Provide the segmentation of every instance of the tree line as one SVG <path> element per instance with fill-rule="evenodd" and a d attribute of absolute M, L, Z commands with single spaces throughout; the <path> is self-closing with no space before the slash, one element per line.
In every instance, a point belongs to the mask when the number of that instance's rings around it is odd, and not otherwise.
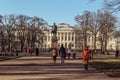
<path fill-rule="evenodd" d="M 35 16 L 36 17 L 30 17 L 26 15 L 3 15 L 5 16 L 0 15 L 0 44 L 3 49 L 5 49 L 7 47 L 9 51 L 13 47 L 17 47 L 16 36 L 20 40 L 18 41 L 21 46 L 21 51 L 22 51 L 24 47 L 29 47 L 34 48 L 36 42 L 40 45 L 42 45 L 43 41 L 43 35 L 42 28 L 46 26 L 47 26 L 47 22 L 43 19 Z M 116 17 L 109 12 L 107 11 L 103 11 L 99 10 L 96 12 L 84 11 L 82 15 L 79 15 L 75 16 L 75 20 L 78 24 L 83 33 L 83 35 L 82 39 L 84 44 L 82 45 L 86 46 L 87 44 L 87 32 L 91 32 L 94 39 L 94 49 L 96 49 L 96 42 L 98 39 L 101 45 L 101 49 L 104 50 L 108 49 L 107 48 L 107 43 L 110 38 L 114 35 L 115 29 Z"/>
<path fill-rule="evenodd" d="M 25 15 L 16 15 L 12 14 L 10 15 L 0 15 L 0 45 L 4 50 L 7 46 L 9 52 L 12 47 L 17 47 L 17 43 L 15 39 L 17 35 L 18 40 L 19 38 L 19 42 L 21 45 L 21 51 L 22 51 L 24 47 L 33 47 L 34 49 L 36 41 L 39 45 L 42 45 L 43 40 L 43 36 L 42 27 L 44 27 L 48 24 L 47 23 L 44 19 L 37 17 L 36 16 L 32 17 Z M 112 12 L 117 11 L 119 11 L 120 9 L 119 4 L 120 6 L 120 0 L 113 0 L 108 2 L 108 0 L 104 0 L 105 4 L 105 10 L 98 10 L 97 12 L 85 11 L 84 11 L 82 15 L 78 15 L 74 18 L 77 23 L 82 31 L 83 35 L 82 39 L 84 42 L 84 44 L 82 45 L 86 46 L 87 44 L 87 32 L 91 32 L 94 40 L 94 49 L 96 49 L 96 41 L 99 41 L 101 45 L 101 50 L 106 50 L 107 48 L 107 43 L 110 38 L 115 34 L 116 27 L 115 25 L 117 21 L 116 17 L 109 11 L 112 10 Z M 89 1 L 93 1 L 95 0 L 91 0 Z"/>
<path fill-rule="evenodd" d="M 18 41 L 21 46 L 21 51 L 22 51 L 24 47 L 33 47 L 34 49 L 36 41 L 40 46 L 42 43 L 43 33 L 41 29 L 47 25 L 47 23 L 44 19 L 37 17 L 36 16 L 32 17 L 25 15 L 17 15 L 11 14 L 9 15 L 0 15 L 0 45 L 3 50 L 6 48 L 7 48 L 9 52 L 11 49 L 11 48 L 15 47 L 13 48 L 17 48 L 17 42 L 18 44 Z"/>
<path fill-rule="evenodd" d="M 115 24 L 117 21 L 116 17 L 106 10 L 98 10 L 97 12 L 85 11 L 84 11 L 82 15 L 79 15 L 75 16 L 75 20 L 79 26 L 80 28 L 81 30 L 82 28 L 83 33 L 82 31 L 83 37 L 82 36 L 83 40 L 83 45 L 84 47 L 87 46 L 87 37 L 88 39 L 87 35 L 88 37 L 87 33 L 89 32 L 93 34 L 90 35 L 92 36 L 94 40 L 93 39 L 94 43 L 94 49 L 96 49 L 96 41 L 99 41 L 101 46 L 101 50 L 106 51 L 107 49 L 107 44 L 108 42 L 114 35 L 116 27 Z"/>
<path fill-rule="evenodd" d="M 87 44 L 87 33 L 88 31 L 92 33 L 92 35 L 94 38 L 94 49 L 96 49 L 96 40 L 98 40 L 100 42 L 101 46 L 101 50 L 106 51 L 107 47 L 107 43 L 112 36 L 115 38 L 116 38 L 120 37 L 120 30 L 116 28 L 120 26 L 118 25 L 116 25 L 117 19 L 114 15 L 112 15 L 113 13 L 118 12 L 120 11 L 120 0 L 103 0 L 103 8 L 97 11 L 98 12 L 84 11 L 82 15 L 79 15 L 75 16 L 75 20 L 80 27 L 83 31 L 83 38 L 84 44 L 82 45 L 86 46 Z M 95 0 L 88 0 L 91 2 L 97 1 Z M 95 36 L 99 35 L 98 36 L 98 37 Z"/>

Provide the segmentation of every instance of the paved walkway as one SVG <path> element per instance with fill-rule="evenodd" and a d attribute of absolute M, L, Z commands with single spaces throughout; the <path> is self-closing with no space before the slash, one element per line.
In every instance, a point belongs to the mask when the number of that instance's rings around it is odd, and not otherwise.
<path fill-rule="evenodd" d="M 104 73 L 100 73 L 102 72 L 95 70 L 97 69 L 91 68 L 89 65 L 89 69 L 88 71 L 84 70 L 83 66 L 82 61 L 81 59 L 71 60 L 73 59 L 69 60 L 66 60 L 64 64 L 60 64 L 60 61 L 58 57 L 57 63 L 54 64 L 52 60 L 51 61 L 51 57 L 42 57 L 38 56 L 40 57 L 32 56 L 28 56 L 26 57 L 22 57 L 12 60 L 1 61 L 0 64 L 0 80 L 120 80 L 117 78 L 110 78 L 104 75 Z"/>

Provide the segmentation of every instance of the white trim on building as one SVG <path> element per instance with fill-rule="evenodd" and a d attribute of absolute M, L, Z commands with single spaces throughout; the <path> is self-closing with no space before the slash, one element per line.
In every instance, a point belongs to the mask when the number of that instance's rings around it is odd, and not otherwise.
<path fill-rule="evenodd" d="M 83 46 L 83 41 L 82 36 L 83 38 L 82 32 L 83 31 L 76 28 L 69 25 L 70 24 L 60 23 L 62 24 L 58 24 L 57 27 L 57 35 L 58 43 L 57 41 L 58 47 L 59 48 L 62 43 L 67 49 L 70 44 L 71 44 L 73 49 L 77 49 L 82 50 Z M 51 37 L 52 39 L 52 32 L 51 34 L 52 27 L 48 27 L 48 28 L 43 30 L 43 31 L 45 35 L 43 41 L 44 41 L 43 44 L 42 48 L 47 48 L 45 49 L 50 48 L 51 48 L 51 44 L 52 40 Z M 87 39 L 87 44 L 90 48 L 91 49 L 95 48 L 94 47 L 94 37 L 89 33 L 91 32 L 87 33 L 88 34 Z M 112 37 L 108 42 L 108 44 L 107 49 L 114 50 L 115 48 L 115 39 Z M 99 49 L 100 49 L 100 43 L 98 39 L 95 40 L 97 40 L 96 44 L 96 48 Z"/>

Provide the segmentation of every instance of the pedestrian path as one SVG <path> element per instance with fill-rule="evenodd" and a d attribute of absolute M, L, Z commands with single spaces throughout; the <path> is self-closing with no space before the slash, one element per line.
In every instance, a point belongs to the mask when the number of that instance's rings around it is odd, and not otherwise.
<path fill-rule="evenodd" d="M 58 57 L 56 64 L 55 62 L 55 65 L 51 59 L 51 57 L 39 56 L 38 57 L 34 56 L 27 56 L 25 57 L 21 57 L 13 60 L 1 61 L 0 64 L 0 80 L 120 80 L 117 78 L 110 78 L 105 75 L 99 71 L 96 70 L 96 69 L 89 66 L 89 70 L 88 71 L 84 70 L 83 66 L 82 61 L 81 59 L 77 59 L 73 60 L 73 59 L 70 60 L 66 60 L 64 64 L 60 64 L 60 61 Z"/>

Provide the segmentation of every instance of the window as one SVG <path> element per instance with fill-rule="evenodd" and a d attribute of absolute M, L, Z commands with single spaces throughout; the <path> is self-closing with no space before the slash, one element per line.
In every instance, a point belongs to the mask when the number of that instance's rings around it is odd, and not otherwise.
<path fill-rule="evenodd" d="M 60 40 L 60 36 L 59 35 L 57 39 Z"/>
<path fill-rule="evenodd" d="M 61 38 L 61 41 L 63 41 L 63 35 Z"/>
<path fill-rule="evenodd" d="M 65 33 L 65 41 L 67 41 L 67 33 Z"/>
<path fill-rule="evenodd" d="M 50 36 L 48 36 L 48 41 L 50 41 Z"/>
<path fill-rule="evenodd" d="M 72 33 L 72 36 L 74 36 L 74 33 Z"/>
<path fill-rule="evenodd" d="M 67 36 L 65 36 L 65 41 L 67 41 Z"/>
<path fill-rule="evenodd" d="M 72 44 L 72 47 L 74 47 L 74 44 Z"/>
<path fill-rule="evenodd" d="M 72 37 L 72 42 L 74 39 L 72 35 Z"/>
<path fill-rule="evenodd" d="M 47 36 L 45 36 L 44 38 L 45 42 L 47 40 Z"/>
<path fill-rule="evenodd" d="M 58 47 L 60 47 L 60 43 L 58 43 Z"/>
<path fill-rule="evenodd" d="M 46 44 L 45 47 L 46 49 Z"/>
<path fill-rule="evenodd" d="M 67 43 L 65 43 L 65 48 L 67 48 Z"/>
<path fill-rule="evenodd" d="M 70 35 L 68 38 L 68 41 L 70 41 Z"/>

